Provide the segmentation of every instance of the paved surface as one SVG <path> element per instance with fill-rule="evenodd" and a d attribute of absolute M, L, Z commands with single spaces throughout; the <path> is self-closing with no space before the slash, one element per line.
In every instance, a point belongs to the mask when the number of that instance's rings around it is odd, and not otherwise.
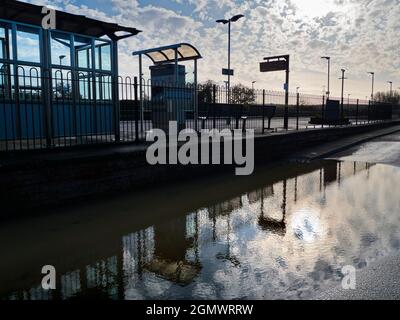
<path fill-rule="evenodd" d="M 379 260 L 357 273 L 356 282 L 357 280 L 356 290 L 345 290 L 340 286 L 334 287 L 328 290 L 315 299 L 336 300 L 400 300 L 400 256 L 390 256 Z M 378 138 L 334 155 L 330 158 L 345 161 L 356 161 L 394 165 L 400 167 L 400 131 L 396 133 Z"/>
<path fill-rule="evenodd" d="M 358 272 L 356 276 L 356 290 L 345 290 L 340 286 L 329 289 L 321 295 L 315 298 L 319 300 L 400 300 L 400 256 L 392 256 L 381 260 L 372 264 L 368 267 Z"/>
<path fill-rule="evenodd" d="M 335 159 L 339 159 L 345 161 L 370 162 L 378 164 L 384 164 L 398 166 L 400 167 L 400 132 L 398 132 L 393 134 L 375 139 L 369 142 L 354 147 L 334 155 L 329 158 Z"/>
<path fill-rule="evenodd" d="M 301 161 L 312 161 L 317 159 L 326 158 L 338 153 L 342 152 L 361 144 L 368 142 L 372 140 L 390 135 L 396 133 L 400 132 L 400 125 L 395 126 L 366 133 L 355 135 L 348 138 L 341 139 L 337 141 L 328 143 L 315 147 L 311 148 L 299 153 L 294 154 L 291 158 L 292 160 Z M 353 149 L 350 153 L 354 151 Z"/>

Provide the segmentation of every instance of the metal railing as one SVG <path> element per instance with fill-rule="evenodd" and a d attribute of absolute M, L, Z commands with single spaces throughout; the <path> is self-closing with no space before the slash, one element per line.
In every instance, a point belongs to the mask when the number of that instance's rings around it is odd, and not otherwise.
<path fill-rule="evenodd" d="M 239 87 L 231 88 L 229 103 L 227 89 L 212 84 L 195 86 L 191 85 L 178 86 L 142 81 L 143 85 L 139 85 L 138 78 L 122 77 L 114 78 L 110 75 L 85 72 L 78 73 L 55 70 L 46 75 L 39 69 L 19 67 L 18 74 L 12 74 L 11 69 L 4 65 L 0 70 L 0 152 L 70 147 L 86 145 L 141 142 L 145 139 L 147 133 L 154 129 L 162 129 L 168 132 L 169 121 L 176 121 L 181 129 L 193 129 L 198 131 L 208 129 L 225 129 L 236 130 L 254 129 L 256 134 L 263 134 L 285 130 L 301 130 L 325 126 L 310 124 L 312 118 L 324 118 L 326 99 L 322 96 L 295 94 L 289 94 L 289 128 L 284 128 L 285 100 L 285 93 L 263 90 L 255 90 Z M 389 116 L 377 116 L 379 109 L 368 101 L 358 100 L 349 100 L 344 103 L 344 117 L 349 118 L 349 125 L 359 125 L 374 121 L 385 121 Z"/>

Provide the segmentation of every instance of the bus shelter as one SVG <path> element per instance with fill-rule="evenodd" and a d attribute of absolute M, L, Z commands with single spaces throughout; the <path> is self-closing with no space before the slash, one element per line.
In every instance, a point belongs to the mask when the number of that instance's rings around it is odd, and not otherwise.
<path fill-rule="evenodd" d="M 113 140 L 119 140 L 118 53 L 118 41 L 136 35 L 141 31 L 134 28 L 126 27 L 59 11 L 55 11 L 56 28 L 50 30 L 42 27 L 42 21 L 45 15 L 41 12 L 44 7 L 13 0 L 2 0 L 0 11 L 0 141 L 7 142 L 18 140 L 28 145 L 33 140 L 33 146 L 42 145 L 42 139 L 48 145 L 58 145 L 62 139 L 66 141 L 87 137 L 93 139 L 106 135 Z"/>
<path fill-rule="evenodd" d="M 153 127 L 156 127 L 167 130 L 169 121 L 177 121 L 179 127 L 183 128 L 186 120 L 184 115 L 191 111 L 194 116 L 195 128 L 197 131 L 198 105 L 197 93 L 198 75 L 198 60 L 203 58 L 200 53 L 193 45 L 186 43 L 179 43 L 171 45 L 134 52 L 132 54 L 139 58 L 139 88 L 141 115 L 141 124 L 143 132 L 144 111 L 145 109 L 143 90 L 144 92 L 143 65 L 143 56 L 147 57 L 152 61 L 153 65 L 150 69 L 153 71 L 162 69 L 162 66 L 169 76 L 165 76 L 164 80 L 154 81 L 151 82 L 152 90 L 152 97 L 153 102 L 158 100 L 161 103 L 153 104 Z M 192 88 L 186 87 L 185 72 L 180 63 L 188 61 L 193 61 L 194 67 L 194 82 Z M 188 103 L 182 104 L 181 97 L 185 98 Z M 186 98 L 190 95 L 190 99 Z"/>

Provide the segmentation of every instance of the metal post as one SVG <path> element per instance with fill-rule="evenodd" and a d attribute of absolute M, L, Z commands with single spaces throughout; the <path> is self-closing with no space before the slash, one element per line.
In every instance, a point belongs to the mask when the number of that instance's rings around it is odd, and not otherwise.
<path fill-rule="evenodd" d="M 51 106 L 52 100 L 51 79 L 50 62 L 49 51 L 50 53 L 49 46 L 50 41 L 49 36 L 49 30 L 43 30 L 43 47 L 42 45 L 43 50 L 42 55 L 44 68 L 42 69 L 43 87 L 43 92 L 48 92 L 42 98 L 44 103 L 45 111 L 45 125 L 46 145 L 48 148 L 52 146 L 52 123 Z"/>
<path fill-rule="evenodd" d="M 358 125 L 359 113 L 359 99 L 357 99 L 356 112 L 356 125 Z"/>
<path fill-rule="evenodd" d="M 195 126 L 195 130 L 198 131 L 198 118 L 199 114 L 198 105 L 198 87 L 197 89 L 198 83 L 198 61 L 196 58 L 194 61 L 194 100 L 195 98 L 194 104 L 195 110 L 194 114 Z"/>
<path fill-rule="evenodd" d="M 175 81 L 175 85 L 177 88 L 179 79 L 178 60 L 178 49 L 175 49 L 174 63 L 175 67 L 174 69 Z"/>
<path fill-rule="evenodd" d="M 320 111 L 322 111 L 321 115 L 322 123 L 322 128 L 324 128 L 325 114 L 325 104 L 326 102 L 325 95 L 323 95 L 322 106 L 322 110 Z"/>
<path fill-rule="evenodd" d="M 298 132 L 299 128 L 299 121 L 300 105 L 300 93 L 297 93 L 296 110 L 296 129 Z"/>
<path fill-rule="evenodd" d="M 288 130 L 289 128 L 289 77 L 290 69 L 289 56 L 287 56 L 287 62 L 286 79 L 285 90 L 286 88 L 285 99 L 285 106 L 284 125 L 284 129 Z"/>
<path fill-rule="evenodd" d="M 228 104 L 230 104 L 230 90 L 231 84 L 230 80 L 231 74 L 230 76 L 231 64 L 231 22 L 229 19 L 228 34 Z"/>
<path fill-rule="evenodd" d="M 375 75 L 373 72 L 372 77 L 372 88 L 371 101 L 374 101 L 374 87 L 375 79 Z"/>
<path fill-rule="evenodd" d="M 329 101 L 330 95 L 330 57 L 328 60 L 328 85 L 327 98 Z"/>
<path fill-rule="evenodd" d="M 138 143 L 140 139 L 139 132 L 139 109 L 138 90 L 138 78 L 136 77 L 134 77 L 134 109 L 135 127 L 135 141 Z"/>
<path fill-rule="evenodd" d="M 371 101 L 369 101 L 368 104 L 368 123 L 370 123 L 371 119 Z"/>
<path fill-rule="evenodd" d="M 342 83 L 341 100 L 341 119 L 344 120 L 344 87 L 345 75 L 345 71 L 344 69 L 340 70 L 342 71 L 342 79 L 341 77 Z"/>
<path fill-rule="evenodd" d="M 216 127 L 216 85 L 213 85 L 213 105 L 212 103 L 213 109 L 213 129 L 217 128 Z"/>
<path fill-rule="evenodd" d="M 139 92 L 140 106 L 140 110 L 141 128 L 141 133 L 145 132 L 144 131 L 144 113 L 143 94 L 143 78 L 142 80 L 143 73 L 142 54 L 140 54 L 139 57 Z"/>
<path fill-rule="evenodd" d="M 263 121 L 262 125 L 263 129 L 262 128 L 262 133 L 265 134 L 265 89 L 263 89 Z"/>

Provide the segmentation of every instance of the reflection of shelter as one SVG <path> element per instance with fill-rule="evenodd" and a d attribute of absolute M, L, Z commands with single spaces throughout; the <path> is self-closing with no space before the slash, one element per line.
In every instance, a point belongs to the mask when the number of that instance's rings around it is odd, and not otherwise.
<path fill-rule="evenodd" d="M 243 205 L 241 197 L 239 197 L 228 201 L 222 202 L 209 208 L 208 210 L 210 217 L 227 216 L 231 214 L 235 210 L 240 209 Z"/>
<path fill-rule="evenodd" d="M 170 221 L 155 227 L 155 232 L 154 239 L 155 243 L 154 252 L 154 256 L 152 260 L 144 266 L 145 269 L 158 275 L 168 280 L 179 284 L 186 285 L 192 282 L 198 275 L 201 269 L 201 268 L 198 262 L 194 263 L 187 260 L 187 253 L 189 249 L 196 245 L 195 239 L 186 239 L 187 229 L 186 219 L 180 219 L 178 220 Z"/>
<path fill-rule="evenodd" d="M 68 139 L 98 135 L 115 135 L 115 139 L 119 138 L 118 99 L 117 77 L 118 73 L 118 41 L 138 34 L 140 30 L 103 22 L 77 15 L 56 11 L 56 30 L 42 29 L 43 7 L 12 0 L 2 0 L 0 11 L 0 65 L 1 69 L 0 88 L 0 98 L 4 100 L 4 110 L 0 117 L 0 140 L 33 139 L 45 139 L 48 145 L 53 144 L 52 139 Z"/>
<path fill-rule="evenodd" d="M 143 101 L 143 81 L 142 77 L 143 73 L 142 59 L 143 55 L 147 56 L 155 65 L 151 67 L 152 81 L 153 119 L 153 127 L 163 129 L 167 131 L 169 121 L 175 120 L 182 128 L 186 120 L 187 114 L 192 113 L 197 120 L 198 110 L 196 93 L 197 81 L 197 63 L 202 57 L 197 49 L 191 45 L 186 43 L 181 43 L 173 45 L 134 52 L 133 55 L 139 57 L 140 91 L 140 101 Z M 185 88 L 186 81 L 185 78 L 186 74 L 185 67 L 178 63 L 187 61 L 194 61 L 194 83 L 192 88 L 189 87 Z M 141 125 L 143 130 L 145 106 L 142 102 L 141 109 Z"/>
<path fill-rule="evenodd" d="M 330 162 L 325 162 L 323 166 L 324 172 L 324 182 L 325 186 L 338 180 L 338 165 L 336 161 L 328 161 Z"/>
<path fill-rule="evenodd" d="M 267 216 L 265 211 L 264 204 L 264 191 L 260 194 L 262 195 L 260 200 L 261 202 L 261 214 L 258 222 L 260 227 L 265 231 L 273 233 L 283 237 L 286 235 L 286 221 L 287 199 L 287 182 L 288 181 L 284 180 L 283 185 L 283 192 L 282 215 L 282 219 L 280 220 L 274 219 Z"/>

